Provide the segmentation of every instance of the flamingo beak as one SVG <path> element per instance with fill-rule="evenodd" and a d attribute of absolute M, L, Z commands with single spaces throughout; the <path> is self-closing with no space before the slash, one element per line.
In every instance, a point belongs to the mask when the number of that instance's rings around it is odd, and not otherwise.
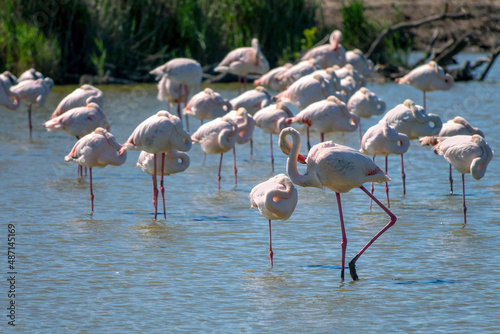
<path fill-rule="evenodd" d="M 308 159 L 304 156 L 300 154 L 299 153 L 297 160 L 299 163 L 306 164 L 306 159 Z"/>

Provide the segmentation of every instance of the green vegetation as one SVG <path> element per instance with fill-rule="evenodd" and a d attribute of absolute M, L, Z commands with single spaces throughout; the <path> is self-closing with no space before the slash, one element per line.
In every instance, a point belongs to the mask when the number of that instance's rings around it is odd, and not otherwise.
<path fill-rule="evenodd" d="M 342 7 L 343 27 L 325 27 L 319 0 L 120 0 L 4 0 L 0 10 L 0 71 L 7 70 L 17 74 L 33 66 L 59 83 L 77 82 L 81 74 L 93 74 L 102 75 L 109 70 L 113 76 L 139 81 L 150 79 L 147 71 L 175 57 L 190 57 L 205 65 L 215 64 L 222 59 L 227 52 L 237 47 L 248 46 L 253 37 L 258 38 L 262 49 L 273 67 L 288 62 L 295 61 L 301 51 L 309 48 L 335 28 L 341 28 L 344 34 L 344 44 L 347 49 L 357 47 L 366 51 L 378 30 L 364 16 L 362 0 L 351 0 Z M 401 46 L 394 42 L 386 48 L 397 55 Z"/>

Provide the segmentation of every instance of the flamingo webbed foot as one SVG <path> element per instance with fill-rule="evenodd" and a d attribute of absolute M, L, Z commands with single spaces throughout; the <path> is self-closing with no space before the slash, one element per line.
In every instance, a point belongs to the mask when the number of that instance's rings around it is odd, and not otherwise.
<path fill-rule="evenodd" d="M 355 264 L 355 259 L 353 259 L 350 263 L 349 261 L 349 266 L 350 274 L 352 278 L 354 281 L 359 280 L 359 278 L 356 271 Z"/>

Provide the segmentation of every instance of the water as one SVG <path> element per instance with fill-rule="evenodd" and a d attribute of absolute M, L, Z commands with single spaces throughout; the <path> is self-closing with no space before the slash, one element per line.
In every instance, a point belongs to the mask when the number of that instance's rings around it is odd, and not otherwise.
<path fill-rule="evenodd" d="M 0 155 L 1 211 L 3 242 L 2 277 L 7 277 L 7 224 L 16 224 L 16 329 L 22 332 L 51 333 L 196 332 L 240 333 L 257 332 L 441 332 L 500 332 L 498 301 L 500 297 L 500 218 L 499 167 L 495 156 L 484 178 L 479 182 L 466 175 L 468 225 L 462 225 L 460 174 L 454 172 L 456 193 L 449 197 L 448 166 L 442 158 L 413 142 L 405 158 L 407 178 L 407 195 L 403 197 L 398 156 L 389 158 L 391 209 L 399 219 L 357 262 L 359 281 L 353 282 L 346 272 L 346 282 L 340 282 L 340 230 L 334 192 L 312 188 L 299 188 L 299 203 L 290 220 L 273 222 L 274 269 L 269 269 L 267 221 L 254 209 L 250 210 L 248 196 L 252 187 L 285 169 L 286 158 L 279 150 L 274 137 L 276 173 L 270 174 L 268 135 L 255 128 L 255 154 L 251 160 L 248 145 L 237 147 L 238 186 L 234 189 L 231 153 L 224 156 L 221 191 L 217 193 L 218 156 L 209 156 L 204 167 L 200 147 L 195 144 L 190 152 L 191 166 L 183 173 L 166 176 L 167 219 L 153 222 L 150 178 L 135 166 L 139 152 L 130 152 L 125 165 L 94 170 L 95 214 L 90 216 L 88 179 L 77 181 L 75 164 L 63 161 L 76 141 L 64 132 L 46 133 L 41 124 L 46 121 L 59 101 L 77 87 L 60 85 L 51 92 L 45 107 L 35 106 L 33 141 L 29 142 L 25 106 L 14 112 L 1 108 L 0 140 L 3 144 Z M 460 114 L 484 131 L 488 143 L 495 151 L 500 145 L 495 126 L 499 125 L 500 67 L 497 63 L 484 83 L 459 83 L 450 91 L 428 93 L 428 111 L 438 113 L 445 121 Z M 164 107 L 156 98 L 156 85 L 103 86 L 106 113 L 113 135 L 122 143 L 142 120 Z M 342 196 L 348 241 L 347 256 L 348 261 L 389 220 L 379 208 L 368 211 L 368 197 L 357 188 Z M 422 93 L 412 87 L 370 83 L 369 88 L 381 96 L 390 108 L 408 98 L 422 104 Z M 2 285 L 2 332 L 7 331 L 8 284 L 4 278 Z M 326 135 L 332 140 L 358 148 L 357 133 Z M 226 98 L 237 96 L 236 85 L 213 85 Z M 361 120 L 365 130 L 379 119 Z M 383 186 L 378 185 L 374 194 L 384 200 Z M 313 143 L 318 142 L 318 134 L 313 134 Z M 190 119 L 192 128 L 200 123 Z"/>

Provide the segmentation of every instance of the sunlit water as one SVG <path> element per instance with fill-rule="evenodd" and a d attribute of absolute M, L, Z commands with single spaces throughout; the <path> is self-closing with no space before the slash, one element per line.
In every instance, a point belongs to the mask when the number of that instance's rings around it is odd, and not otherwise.
<path fill-rule="evenodd" d="M 271 174 L 268 136 L 256 127 L 253 159 L 248 145 L 237 147 L 238 186 L 234 188 L 231 153 L 224 155 L 221 191 L 217 191 L 218 156 L 209 156 L 203 167 L 201 148 L 195 144 L 190 152 L 191 166 L 184 172 L 166 177 L 166 220 L 153 221 L 151 178 L 135 165 L 140 152 L 130 152 L 125 165 L 94 170 L 95 213 L 91 217 L 88 178 L 80 182 L 76 176 L 76 164 L 63 162 L 76 141 L 64 132 L 47 133 L 42 126 L 61 99 L 77 86 L 57 86 L 50 94 L 45 107 L 35 106 L 33 141 L 28 140 L 26 105 L 14 112 L 1 108 L 0 150 L 1 214 L 4 258 L 1 271 L 7 277 L 7 224 L 16 224 L 16 329 L 31 333 L 190 332 L 246 333 L 251 332 L 472 332 L 500 332 L 500 266 L 500 186 L 498 157 L 494 157 L 484 178 L 479 182 L 466 175 L 468 225 L 463 227 L 460 175 L 455 171 L 455 195 L 449 196 L 448 167 L 443 158 L 413 142 L 405 158 L 407 194 L 403 196 L 398 156 L 389 156 L 391 209 L 399 219 L 358 261 L 359 281 L 353 282 L 346 272 L 346 282 L 340 282 L 340 227 L 335 196 L 332 191 L 300 187 L 298 208 L 289 220 L 273 222 L 274 268 L 269 269 L 267 221 L 250 207 L 248 196 L 253 186 L 285 170 L 286 157 L 279 151 L 275 137 L 276 172 Z M 440 115 L 445 121 L 459 114 L 482 129 L 490 146 L 498 151 L 500 141 L 497 133 L 500 122 L 500 67 L 497 63 L 484 83 L 475 82 L 459 83 L 449 91 L 428 93 L 428 111 Z M 105 112 L 118 142 L 124 142 L 140 122 L 165 106 L 156 99 L 156 85 L 102 86 L 105 96 Z M 342 196 L 348 241 L 348 261 L 389 219 L 379 208 L 368 210 L 368 197 L 357 188 Z M 384 99 L 390 109 L 408 97 L 421 105 L 422 93 L 410 86 L 370 83 L 368 87 Z M 7 330 L 8 282 L 2 280 L 1 331 Z M 358 148 L 357 133 L 326 135 L 328 139 Z M 227 99 L 237 96 L 237 85 L 212 85 Z M 378 122 L 379 118 L 362 119 L 363 130 Z M 384 200 L 384 187 L 378 184 L 374 194 Z M 192 118 L 189 125 L 196 127 L 200 122 Z M 318 142 L 318 134 L 313 134 L 313 144 Z M 378 157 L 377 163 L 383 166 L 383 157 Z"/>

